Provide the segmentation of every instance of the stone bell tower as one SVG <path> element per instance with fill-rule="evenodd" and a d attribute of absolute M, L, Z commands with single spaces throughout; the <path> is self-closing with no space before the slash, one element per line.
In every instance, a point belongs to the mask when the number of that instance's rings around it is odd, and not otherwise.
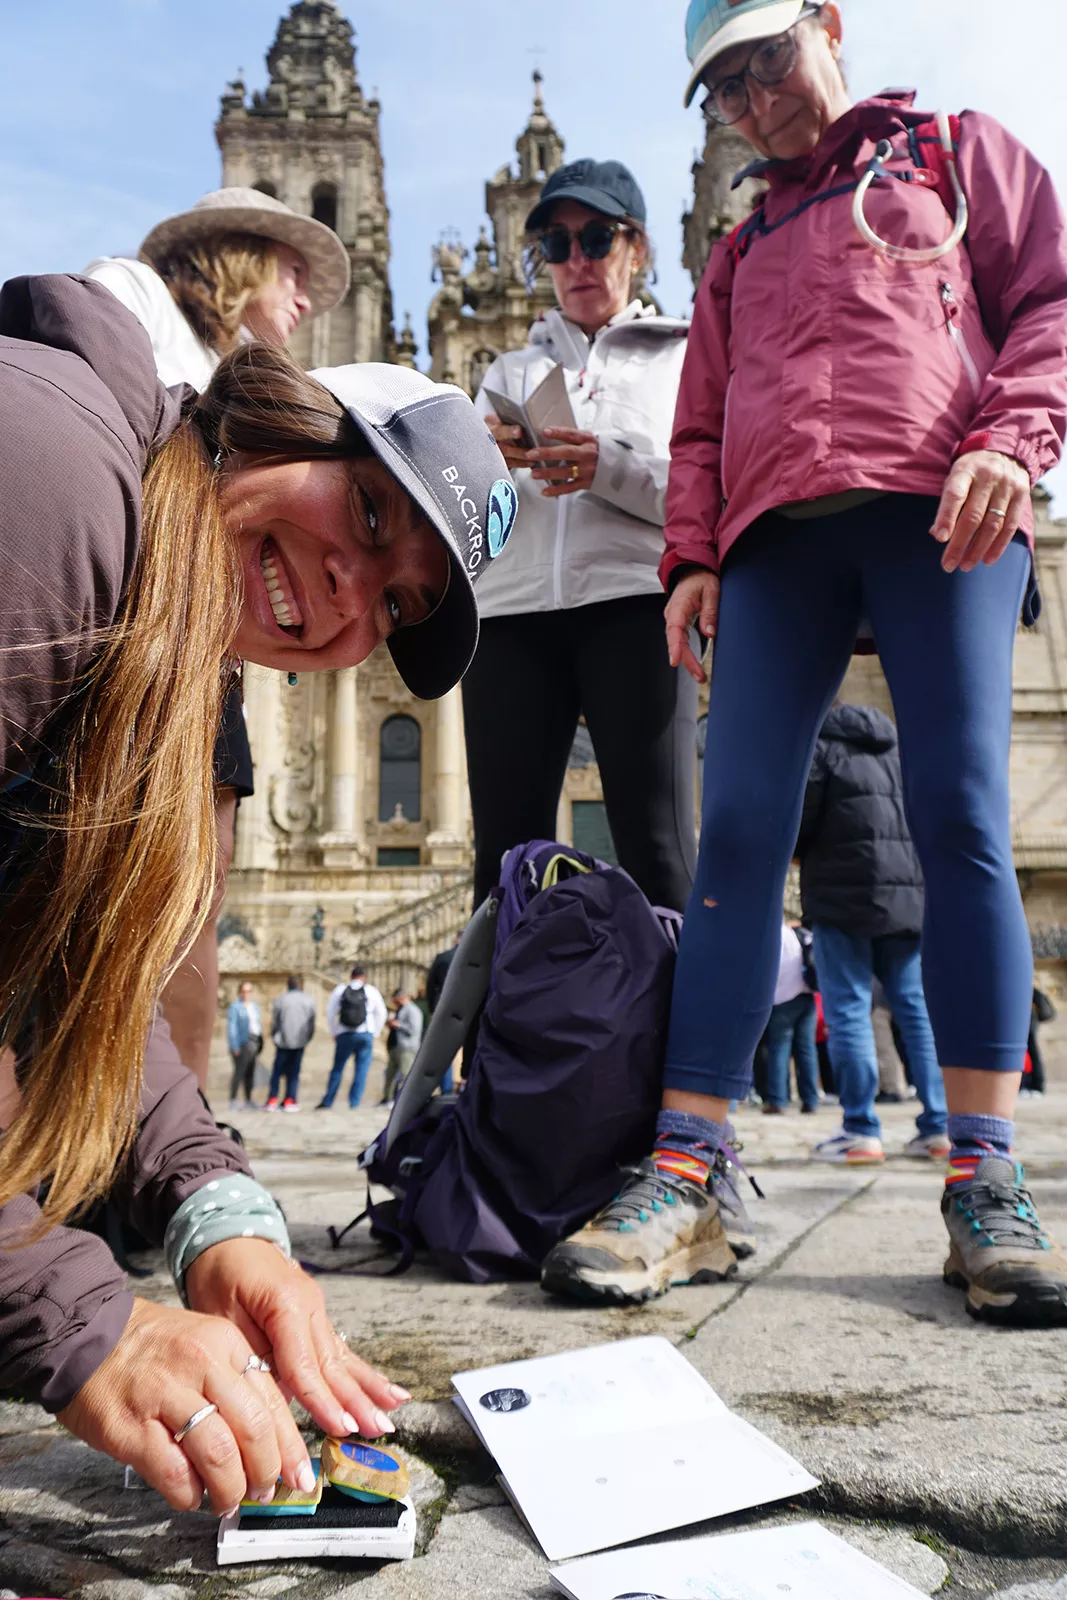
<path fill-rule="evenodd" d="M 356 71 L 352 27 L 331 0 L 298 0 L 282 20 L 267 58 L 269 85 L 249 98 L 240 77 L 227 87 L 215 132 L 222 156 L 222 184 L 255 187 L 336 230 L 352 261 L 352 287 L 346 300 L 332 312 L 298 329 L 291 348 L 305 367 L 394 358 L 389 277 L 389 215 L 385 195 L 377 99 L 365 99 Z"/>
<path fill-rule="evenodd" d="M 699 284 L 714 244 L 747 217 L 764 186 L 748 178 L 734 190 L 734 176 L 754 159 L 752 147 L 733 129 L 709 124 L 704 152 L 693 164 L 694 194 L 692 208 L 683 218 L 683 265 L 691 274 L 695 288 Z"/>

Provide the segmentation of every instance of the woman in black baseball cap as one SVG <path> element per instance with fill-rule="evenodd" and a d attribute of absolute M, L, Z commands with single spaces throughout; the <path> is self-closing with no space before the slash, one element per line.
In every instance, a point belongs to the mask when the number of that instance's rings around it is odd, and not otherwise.
<path fill-rule="evenodd" d="M 198 1507 L 205 1487 L 218 1513 L 250 1494 L 269 1502 L 278 1480 L 310 1488 L 314 1475 L 285 1398 L 294 1393 L 328 1434 L 391 1432 L 388 1413 L 408 1397 L 352 1354 L 330 1326 L 319 1288 L 290 1263 L 284 1218 L 207 1108 L 154 1011 L 162 984 L 203 923 L 213 896 L 216 848 L 211 756 L 224 692 L 242 658 L 286 672 L 350 667 L 386 640 L 409 687 L 430 697 L 456 683 L 477 644 L 473 582 L 506 543 L 516 503 L 500 454 L 464 393 L 397 367 L 340 368 L 308 376 L 276 345 L 244 343 L 221 360 L 202 396 L 162 388 L 145 330 L 101 284 L 60 276 L 12 280 L 0 299 L 0 877 L 0 1389 L 44 1404 L 76 1435 L 135 1468 L 179 1509 Z M 104 1241 L 63 1226 L 70 1214 L 109 1194 L 122 1218 L 164 1248 L 186 1311 L 133 1298 Z"/>
<path fill-rule="evenodd" d="M 478 590 L 482 629 L 479 651 L 463 684 L 468 765 L 474 823 L 476 901 L 493 886 L 503 851 L 529 838 L 553 837 L 562 783 L 580 716 L 591 734 L 617 858 L 654 903 L 683 907 L 696 861 L 693 817 L 696 687 L 669 665 L 662 646 L 662 596 L 655 569 L 660 560 L 670 433 L 689 325 L 642 303 L 638 290 L 650 256 L 644 197 L 631 172 L 619 162 L 582 159 L 552 172 L 527 220 L 527 270 L 549 273 L 559 305 L 534 323 L 527 348 L 498 356 L 476 401 L 515 475 L 519 504 L 516 538 Z M 544 429 L 541 447 L 496 415 L 504 400 L 521 405 L 548 376 L 561 374 L 574 426 Z"/>

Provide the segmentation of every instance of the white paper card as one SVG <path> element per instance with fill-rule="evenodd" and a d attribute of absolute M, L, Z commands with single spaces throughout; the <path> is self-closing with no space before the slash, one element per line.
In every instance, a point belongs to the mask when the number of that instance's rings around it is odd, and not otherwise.
<path fill-rule="evenodd" d="M 618 1550 L 554 1568 L 550 1574 L 555 1585 L 572 1600 L 747 1600 L 912 1600 L 921 1593 L 815 1522 L 807 1522 L 760 1530 Z"/>
<path fill-rule="evenodd" d="M 487 387 L 483 390 L 494 412 L 503 423 L 522 427 L 528 436 L 530 446 L 559 442 L 544 439 L 543 432 L 548 427 L 575 429 L 576 423 L 566 385 L 564 367 L 556 363 L 537 387 L 521 402 Z"/>
<path fill-rule="evenodd" d="M 665 1337 L 647 1337 L 454 1375 L 464 1412 L 501 1469 L 505 1485 L 549 1559 L 561 1560 L 802 1493 L 818 1483 L 793 1458 L 732 1412 Z"/>

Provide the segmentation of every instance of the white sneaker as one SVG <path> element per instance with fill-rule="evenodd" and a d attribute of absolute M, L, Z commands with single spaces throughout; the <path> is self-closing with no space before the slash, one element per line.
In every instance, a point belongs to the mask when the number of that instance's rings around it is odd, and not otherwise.
<path fill-rule="evenodd" d="M 882 1141 L 874 1136 L 863 1136 L 847 1133 L 842 1129 L 832 1137 L 817 1144 L 811 1152 L 812 1159 L 839 1164 L 858 1165 L 881 1164 L 885 1159 Z"/>
<path fill-rule="evenodd" d="M 918 1135 L 905 1145 L 902 1153 L 906 1156 L 921 1159 L 928 1159 L 938 1161 L 947 1159 L 951 1150 L 951 1141 L 946 1134 L 931 1134 L 926 1136 Z"/>

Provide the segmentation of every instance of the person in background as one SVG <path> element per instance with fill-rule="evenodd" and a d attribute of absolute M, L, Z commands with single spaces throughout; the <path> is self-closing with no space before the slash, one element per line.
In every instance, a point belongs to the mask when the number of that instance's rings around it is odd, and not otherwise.
<path fill-rule="evenodd" d="M 203 196 L 190 210 L 164 219 L 145 238 L 136 257 L 97 257 L 82 275 L 103 285 L 135 315 L 150 337 L 158 375 L 164 384 L 204 390 L 221 357 L 247 336 L 284 346 L 301 320 L 327 312 L 344 297 L 351 269 L 342 243 L 330 229 L 254 189 L 230 187 Z M 211 914 L 200 936 L 164 990 L 162 1006 L 178 1050 L 206 1093 L 210 1047 L 216 1015 L 218 979 L 217 923 L 233 853 L 238 803 L 253 793 L 253 771 L 239 687 L 228 694 L 214 760 L 220 875 Z"/>
<path fill-rule="evenodd" d="M 278 1111 L 282 1079 L 285 1078 L 285 1094 L 279 1109 L 292 1113 L 299 1112 L 299 1080 L 304 1050 L 314 1035 L 316 1023 L 316 1010 L 313 1000 L 303 990 L 302 978 L 291 974 L 287 980 L 287 989 L 273 1003 L 271 1021 L 271 1035 L 275 1050 L 268 1096 L 264 1109 L 268 1111 Z"/>
<path fill-rule="evenodd" d="M 393 995 L 393 1010 L 387 1021 L 388 1037 L 388 1062 L 382 1104 L 392 1102 L 414 1062 L 421 1042 L 423 1030 L 423 1013 L 405 988 L 398 988 Z"/>
<path fill-rule="evenodd" d="M 892 90 L 853 105 L 841 67 L 845 31 L 839 6 L 795 0 L 690 0 L 685 31 L 691 67 L 686 102 L 703 86 L 706 117 L 748 142 L 766 192 L 743 225 L 714 245 L 696 300 L 671 445 L 663 575 L 669 659 L 707 680 L 690 640 L 693 626 L 715 641 L 708 713 L 700 858 L 678 950 L 656 1142 L 609 1207 L 544 1261 L 547 1291 L 630 1301 L 735 1264 L 720 1219 L 716 1159 L 728 1149 L 728 1106 L 747 1092 L 752 1054 L 774 1001 L 784 890 L 815 742 L 866 623 L 877 646 L 899 723 L 908 816 L 926 883 L 922 981 L 945 1078 L 951 1152 L 940 1208 L 949 1243 L 942 1273 L 975 1317 L 1067 1324 L 1067 1255 L 1044 1229 L 1013 1151 L 1013 1117 L 1025 1050 L 1032 986 L 1032 947 L 1014 866 L 1009 781 L 1014 646 L 1020 618 L 1037 616 L 1031 489 L 1061 458 L 1067 422 L 1067 224 L 1051 178 L 1029 150 L 990 116 L 969 109 L 953 120 L 916 107 L 912 92 Z"/>
<path fill-rule="evenodd" d="M 558 801 L 580 717 L 585 719 L 601 774 L 605 806 L 618 860 L 653 903 L 683 909 L 695 865 L 696 686 L 668 663 L 662 645 L 662 594 L 655 570 L 660 559 L 671 428 L 689 324 L 644 306 L 635 290 L 651 256 L 644 198 L 632 174 L 621 163 L 579 160 L 552 173 L 526 221 L 529 271 L 550 274 L 559 305 L 532 325 L 528 347 L 496 357 L 476 401 L 513 472 L 519 503 L 515 538 L 480 587 L 481 635 L 476 659 L 463 681 L 464 727 L 475 842 L 474 903 L 478 907 L 498 879 L 503 853 L 520 842 L 556 836 Z M 576 429 L 546 428 L 543 449 L 495 417 L 489 390 L 521 402 L 553 371 L 561 369 Z"/>
<path fill-rule="evenodd" d="M 233 1112 L 240 1109 L 239 1091 L 243 1088 L 245 1103 L 249 1108 L 254 1108 L 253 1093 L 256 1061 L 263 1046 L 262 1022 L 259 1007 L 253 998 L 253 985 L 246 981 L 239 986 L 238 995 L 227 1010 L 227 1041 L 233 1063 L 233 1074 L 231 1080 L 229 1110 Z"/>
<path fill-rule="evenodd" d="M 917 1158 L 944 1159 L 949 1154 L 944 1088 L 923 991 L 920 943 L 924 906 L 923 876 L 905 817 L 902 775 L 895 728 L 889 718 L 875 708 L 844 704 L 831 709 L 823 724 L 808 779 L 796 852 L 800 862 L 802 907 L 813 935 L 815 963 L 829 1032 L 829 1046 L 842 1113 L 842 1130 L 814 1147 L 815 1158 L 841 1164 L 870 1164 L 884 1161 L 880 1122 L 874 1105 L 879 1088 L 879 1067 L 872 1013 L 874 979 L 878 979 L 904 1039 L 921 1106 L 916 1134 L 904 1151 Z"/>
<path fill-rule="evenodd" d="M 361 964 L 352 966 L 348 982 L 337 985 L 328 998 L 326 1010 L 327 1025 L 335 1042 L 334 1057 L 325 1093 L 316 1109 L 330 1109 L 341 1085 L 345 1066 L 350 1057 L 354 1057 L 353 1077 L 349 1093 L 349 1109 L 356 1109 L 361 1103 L 372 1060 L 374 1040 L 386 1024 L 387 1009 L 380 990 L 365 981 L 365 970 Z"/>
<path fill-rule="evenodd" d="M 1038 1030 L 1040 1026 L 1054 1020 L 1057 1014 L 1054 1004 L 1044 992 L 1035 986 L 1032 997 L 1031 1018 L 1027 1049 L 1029 1069 L 1025 1074 L 1021 1093 L 1029 1098 L 1040 1098 L 1045 1093 L 1046 1079 L 1044 1060 L 1038 1037 Z"/>
<path fill-rule="evenodd" d="M 789 1069 L 791 1057 L 795 1066 L 797 1089 L 802 1113 L 813 1114 L 819 1107 L 818 1062 L 815 1041 L 815 1001 L 805 973 L 802 945 L 795 928 L 783 921 L 781 935 L 781 953 L 777 988 L 766 1032 L 768 1053 L 767 1070 L 767 1093 L 763 1107 L 764 1114 L 779 1115 L 785 1112 L 790 1102 Z"/>

